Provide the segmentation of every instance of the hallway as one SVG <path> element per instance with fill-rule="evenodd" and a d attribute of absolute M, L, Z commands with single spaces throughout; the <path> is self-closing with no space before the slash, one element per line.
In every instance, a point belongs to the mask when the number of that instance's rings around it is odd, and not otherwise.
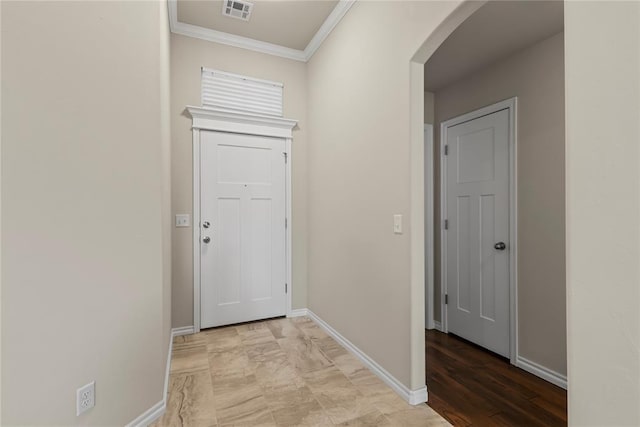
<path fill-rule="evenodd" d="M 429 392 L 429 404 L 455 426 L 567 426 L 567 394 L 565 390 L 511 365 L 507 360 L 453 335 L 448 335 L 435 330 L 426 330 L 427 385 Z"/>
<path fill-rule="evenodd" d="M 174 339 L 167 410 L 164 415 L 154 426 L 274 425 L 280 426 L 301 425 L 311 426 L 339 425 L 434 426 L 450 425 L 426 405 L 410 406 L 306 316 L 288 319 L 283 318 L 206 330 L 194 335 L 179 336 Z"/>

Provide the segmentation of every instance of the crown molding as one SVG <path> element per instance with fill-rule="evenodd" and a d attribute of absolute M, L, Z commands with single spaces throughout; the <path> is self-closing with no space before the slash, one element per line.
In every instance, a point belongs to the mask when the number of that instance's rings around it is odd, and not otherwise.
<path fill-rule="evenodd" d="M 186 110 L 192 118 L 192 128 L 194 129 L 219 131 L 277 137 L 284 138 L 291 138 L 293 129 L 297 124 L 297 120 L 289 119 L 273 116 L 209 107 L 186 106 Z"/>
<path fill-rule="evenodd" d="M 312 39 L 310 41 L 304 50 L 305 63 L 312 58 L 313 55 L 332 31 L 346 14 L 353 5 L 356 0 L 340 0 L 326 19 Z"/>
<path fill-rule="evenodd" d="M 313 55 L 355 2 L 357 0 L 340 0 L 303 51 L 283 46 L 206 28 L 178 21 L 177 6 L 177 0 L 168 0 L 169 21 L 171 32 L 177 34 L 245 49 L 307 63 Z"/>

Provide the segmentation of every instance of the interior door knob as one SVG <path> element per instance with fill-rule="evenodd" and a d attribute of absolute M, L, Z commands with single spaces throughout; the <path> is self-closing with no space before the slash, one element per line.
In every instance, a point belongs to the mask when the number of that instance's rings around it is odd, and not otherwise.
<path fill-rule="evenodd" d="M 501 251 L 506 249 L 506 244 L 503 242 L 499 242 L 494 245 L 494 247 L 495 249 Z"/>
<path fill-rule="evenodd" d="M 203 242 L 206 244 L 208 244 L 210 241 L 211 240 L 209 236 L 206 236 L 203 238 Z"/>

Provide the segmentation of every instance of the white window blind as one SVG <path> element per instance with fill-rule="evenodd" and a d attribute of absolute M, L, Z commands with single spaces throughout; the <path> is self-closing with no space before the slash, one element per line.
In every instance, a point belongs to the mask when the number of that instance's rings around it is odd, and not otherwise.
<path fill-rule="evenodd" d="M 283 87 L 282 83 L 267 81 L 210 69 L 202 68 L 201 93 L 203 107 L 215 107 L 282 117 L 282 105 Z"/>

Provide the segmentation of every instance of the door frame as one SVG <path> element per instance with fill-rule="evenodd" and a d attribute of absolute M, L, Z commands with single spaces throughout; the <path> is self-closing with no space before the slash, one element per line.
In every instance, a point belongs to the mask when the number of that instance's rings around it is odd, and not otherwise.
<path fill-rule="evenodd" d="M 509 311 L 509 347 L 510 351 L 509 358 L 512 365 L 516 364 L 518 349 L 518 315 L 517 292 L 517 128 L 517 98 L 516 96 L 445 121 L 440 124 L 440 190 L 441 238 L 440 242 L 441 268 L 440 280 L 441 284 L 441 324 L 443 332 L 448 333 L 448 319 L 447 306 L 444 301 L 447 293 L 447 247 L 446 232 L 443 220 L 447 218 L 447 206 L 446 202 L 447 190 L 447 173 L 444 149 L 447 139 L 447 131 L 450 127 L 482 117 L 505 109 L 509 111 L 509 263 L 509 289 L 510 293 L 509 300 L 510 304 Z"/>
<path fill-rule="evenodd" d="M 435 279 L 434 268 L 434 184 L 433 173 L 426 173 L 424 185 L 425 195 L 425 280 L 425 329 L 435 329 L 435 300 L 434 281 Z M 433 171 L 434 161 L 434 125 L 424 123 L 424 153 L 425 171 Z"/>
<path fill-rule="evenodd" d="M 290 316 L 292 309 L 292 292 L 294 287 L 292 281 L 292 253 L 291 249 L 292 239 L 292 209 L 291 205 L 292 163 L 291 149 L 293 128 L 298 124 L 296 120 L 251 113 L 246 113 L 224 109 L 187 106 L 186 111 L 192 116 L 192 133 L 193 201 L 192 222 L 193 240 L 192 244 L 193 266 L 193 323 L 194 333 L 200 332 L 201 314 L 200 245 L 201 234 L 200 213 L 200 131 L 210 131 L 280 138 L 285 139 L 285 154 L 287 160 L 285 166 L 285 212 L 286 218 L 285 239 L 286 287 L 287 285 L 285 315 Z"/>

